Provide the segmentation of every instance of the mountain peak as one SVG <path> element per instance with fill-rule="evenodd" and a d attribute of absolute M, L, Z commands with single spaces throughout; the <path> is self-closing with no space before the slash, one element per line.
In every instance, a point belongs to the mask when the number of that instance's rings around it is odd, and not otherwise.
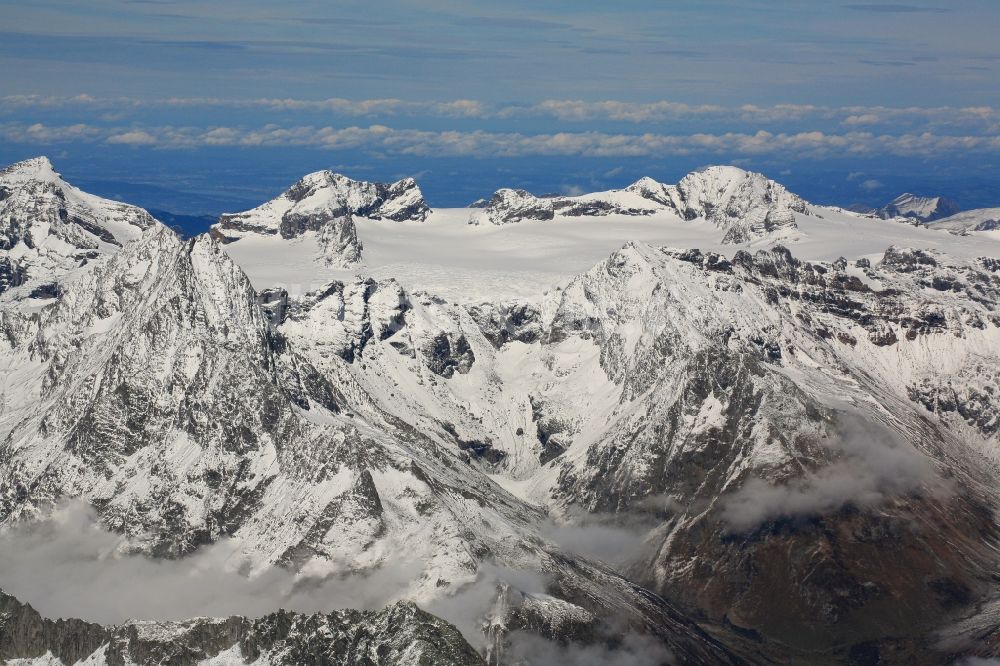
<path fill-rule="evenodd" d="M 0 294 L 19 288 L 16 293 L 22 295 L 55 293 L 58 280 L 66 273 L 104 254 L 115 251 L 128 241 L 138 238 L 144 230 L 156 224 L 155 220 L 144 210 L 118 202 L 107 200 L 81 191 L 62 179 L 47 157 L 41 156 L 12 164 L 0 171 Z"/>
<path fill-rule="evenodd" d="M 12 164 L 0 171 L 0 178 L 9 182 L 43 181 L 48 182 L 60 181 L 61 177 L 55 170 L 49 158 L 45 156 L 38 156 Z"/>
<path fill-rule="evenodd" d="M 890 203 L 875 211 L 884 219 L 899 217 L 905 217 L 924 222 L 936 221 L 956 214 L 962 209 L 954 202 L 941 196 L 922 196 L 906 192 L 893 199 Z"/>
<path fill-rule="evenodd" d="M 765 236 L 775 231 L 787 231 L 796 229 L 795 213 L 807 214 L 807 203 L 780 184 L 757 172 L 749 172 L 735 166 L 712 166 L 688 174 L 677 184 L 677 190 L 683 203 L 682 213 L 687 220 L 702 217 L 711 221 L 727 231 L 723 243 L 738 243 Z"/>
<path fill-rule="evenodd" d="M 626 188 L 625 189 L 627 190 L 649 188 L 663 185 L 658 181 L 648 176 L 643 176 Z"/>
<path fill-rule="evenodd" d="M 755 172 L 749 172 L 739 167 L 731 165 L 709 165 L 695 170 L 687 175 L 698 174 L 709 174 L 716 177 L 735 178 L 743 178 Z"/>

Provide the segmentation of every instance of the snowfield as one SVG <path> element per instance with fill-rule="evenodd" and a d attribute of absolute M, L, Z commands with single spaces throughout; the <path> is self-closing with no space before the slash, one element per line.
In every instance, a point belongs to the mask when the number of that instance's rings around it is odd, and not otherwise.
<path fill-rule="evenodd" d="M 584 271 L 629 241 L 731 254 L 740 249 L 756 250 L 782 243 L 799 258 L 811 261 L 833 261 L 840 257 L 877 259 L 890 245 L 937 250 L 962 258 L 1000 255 L 1000 238 L 985 233 L 961 238 L 942 230 L 931 230 L 829 208 L 810 206 L 810 215 L 796 214 L 797 230 L 741 244 L 724 244 L 718 228 L 705 220 L 685 220 L 675 213 L 663 211 L 644 217 L 619 215 L 531 220 L 498 226 L 467 224 L 477 209 L 434 209 L 424 222 L 391 223 L 356 218 L 357 235 L 363 246 L 363 265 L 351 270 L 335 270 L 324 263 L 316 238 L 308 236 L 289 242 L 273 237 L 245 238 L 225 246 L 226 252 L 244 269 L 257 289 L 281 287 L 296 295 L 314 290 L 331 280 L 360 275 L 396 279 L 409 291 L 427 291 L 459 304 L 511 298 L 533 298 Z"/>

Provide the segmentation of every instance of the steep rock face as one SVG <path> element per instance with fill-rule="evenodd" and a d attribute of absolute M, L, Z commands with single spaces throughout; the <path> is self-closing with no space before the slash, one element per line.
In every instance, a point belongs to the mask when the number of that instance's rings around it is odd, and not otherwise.
<path fill-rule="evenodd" d="M 400 583 L 399 596 L 430 600 L 475 582 L 484 561 L 542 572 L 551 579 L 552 594 L 595 615 L 619 617 L 627 628 L 651 634 L 688 660 L 727 660 L 727 652 L 664 601 L 632 586 L 611 570 L 564 557 L 555 546 L 536 537 L 543 513 L 500 487 L 484 473 L 504 456 L 493 456 L 489 442 L 476 436 L 474 415 L 453 408 L 462 386 L 490 371 L 478 362 L 493 349 L 468 316 L 433 296 L 405 294 L 393 281 L 338 283 L 296 299 L 277 291 L 258 295 L 218 242 L 207 236 L 184 242 L 161 226 L 86 271 L 41 313 L 3 310 L 5 375 L 0 490 L 2 522 L 39 515 L 60 498 L 82 498 L 95 507 L 106 525 L 131 537 L 128 547 L 161 557 L 179 557 L 224 537 L 233 537 L 258 568 L 278 563 L 313 576 L 372 570 L 397 563 L 404 552 L 419 573 Z M 437 408 L 450 403 L 457 416 L 449 433 Z M 429 395 L 416 389 L 421 383 L 440 388 Z"/>
<path fill-rule="evenodd" d="M 537 197 L 524 190 L 504 188 L 497 191 L 485 206 L 480 207 L 470 218 L 470 224 L 479 224 L 485 222 L 496 225 L 508 224 L 528 220 L 552 220 L 555 215 L 553 200 Z"/>
<path fill-rule="evenodd" d="M 56 295 L 58 278 L 69 271 L 104 254 L 116 251 L 125 243 L 138 237 L 143 230 L 158 223 L 146 212 L 136 207 L 103 199 L 83 192 L 64 181 L 46 157 L 39 157 L 14 164 L 0 171 L 0 293 L 16 288 L 19 295 L 45 299 Z"/>
<path fill-rule="evenodd" d="M 129 664 L 186 666 L 207 663 L 247 664 L 257 663 L 297 665 L 305 663 L 345 665 L 435 665 L 476 666 L 485 662 L 452 625 L 407 603 L 399 603 L 379 611 L 345 610 L 307 615 L 280 611 L 254 620 L 236 616 L 224 619 L 201 618 L 179 622 L 134 622 L 108 627 L 75 620 L 50 620 L 41 617 L 33 608 L 0 591 L 0 659 L 42 664 L 61 663 L 67 666 L 81 662 L 98 666 L 122 666 Z"/>
<path fill-rule="evenodd" d="M 323 330 L 340 341 L 339 321 L 353 332 L 334 348 L 354 350 L 349 375 L 373 401 L 356 409 L 406 422 L 469 455 L 471 464 L 531 485 L 536 500 L 559 510 L 620 514 L 625 522 L 659 522 L 647 537 L 648 553 L 631 569 L 633 577 L 706 618 L 734 648 L 754 654 L 845 657 L 847 648 L 911 656 L 930 647 L 923 637 L 944 618 L 963 612 L 987 583 L 996 526 L 989 516 L 998 499 L 989 482 L 996 467 L 981 456 L 996 444 L 990 368 L 998 367 L 1000 281 L 995 260 L 959 261 L 927 251 L 888 248 L 881 261 L 804 262 L 784 248 L 725 256 L 631 244 L 540 303 L 511 303 L 458 307 L 426 295 L 402 296 L 387 282 L 383 306 L 356 307 L 362 318 L 340 317 L 341 305 L 311 324 L 319 309 L 281 329 L 324 374 L 342 371 L 342 351 L 325 363 L 308 331 Z M 800 512 L 766 504 L 754 521 L 732 523 L 730 506 L 755 492 L 810 496 L 815 485 L 842 481 L 853 473 L 861 479 L 857 499 L 836 493 Z M 441 336 L 464 336 L 475 357 L 467 372 L 442 379 L 423 350 Z M 903 472 L 864 472 L 887 454 Z M 857 440 L 879 441 L 874 453 L 856 449 Z M 955 404 L 953 384 L 965 386 L 962 411 Z M 756 648 L 734 639 L 734 629 L 759 641 Z M 940 481 L 963 490 L 939 494 Z"/>
<path fill-rule="evenodd" d="M 74 286 L 40 319 L 32 318 L 10 358 L 29 377 L 16 404 L 9 398 L 5 409 L 3 515 L 8 520 L 61 497 L 82 496 L 99 507 L 106 523 L 146 542 L 144 549 L 157 555 L 178 556 L 227 535 L 238 535 L 264 561 L 284 561 L 301 547 L 360 567 L 376 565 L 412 530 L 422 533 L 428 562 L 437 562 L 443 579 L 454 581 L 475 571 L 476 559 L 468 551 L 460 516 L 465 499 L 451 500 L 448 489 L 465 485 L 465 495 L 491 497 L 489 505 L 514 534 L 536 515 L 482 478 L 463 482 L 458 454 L 437 454 L 433 444 L 405 427 L 388 425 L 376 431 L 350 416 L 351 386 L 317 372 L 302 354 L 282 347 L 259 308 L 248 280 L 208 236 L 184 243 L 162 228 L 128 247 Z M 384 530 L 378 520 L 358 520 L 336 506 L 367 488 L 370 503 L 387 505 L 395 528 Z M 348 323 L 335 363 L 360 350 L 368 327 L 354 328 Z M 345 316 L 332 293 L 319 303 L 335 307 L 334 317 Z M 363 304 L 367 286 L 362 285 L 356 299 Z M 497 529 L 487 539 L 502 539 L 505 531 Z M 495 547 L 482 543 L 475 547 L 489 553 Z"/>
<path fill-rule="evenodd" d="M 711 221 L 726 231 L 723 241 L 727 243 L 740 243 L 766 236 L 774 232 L 787 231 L 796 228 L 794 213 L 806 213 L 806 203 L 779 184 L 758 173 L 744 171 L 735 167 L 711 167 L 685 176 L 676 186 L 680 204 L 678 208 L 687 219 L 703 218 Z"/>
<path fill-rule="evenodd" d="M 108 640 L 108 633 L 102 626 L 73 619 L 50 620 L 44 619 L 31 607 L 0 591 L 0 661 L 6 662 L 15 659 L 40 659 L 49 654 L 67 665 L 79 662 L 98 651 Z"/>
<path fill-rule="evenodd" d="M 360 262 L 362 247 L 358 240 L 354 223 L 354 216 L 397 221 L 424 221 L 430 211 L 414 179 L 406 179 L 389 184 L 355 181 L 327 170 L 307 175 L 277 198 L 249 211 L 221 216 L 211 233 L 224 242 L 233 242 L 248 235 L 276 236 L 288 240 L 314 233 L 324 259 L 333 266 L 347 267 Z"/>
<path fill-rule="evenodd" d="M 955 202 L 940 196 L 934 197 L 918 196 L 911 193 L 904 193 L 897 197 L 893 201 L 875 211 L 878 216 L 884 219 L 889 219 L 897 217 L 904 217 L 926 223 L 955 215 L 961 210 Z"/>
<path fill-rule="evenodd" d="M 485 337 L 498 349 L 509 342 L 515 341 L 528 344 L 538 341 L 542 334 L 542 314 L 536 305 L 514 302 L 512 303 L 485 303 L 471 306 L 467 309 Z"/>
<path fill-rule="evenodd" d="M 990 514 L 998 499 L 988 484 L 995 467 L 980 456 L 995 439 L 995 416 L 987 398 L 994 380 L 985 380 L 963 414 L 942 396 L 997 363 L 999 280 L 987 267 L 992 262 L 952 263 L 920 251 L 890 249 L 876 268 L 800 262 L 783 249 L 724 258 L 690 251 L 663 251 L 631 245 L 564 289 L 547 335 L 549 342 L 568 350 L 577 338 L 593 342 L 600 365 L 616 387 L 609 398 L 576 404 L 575 410 L 598 413 L 597 425 L 566 412 L 572 396 L 559 390 L 541 397 L 543 415 L 549 405 L 572 424 L 564 452 L 553 460 L 553 499 L 590 510 L 639 517 L 652 511 L 664 521 L 647 536 L 648 556 L 632 567 L 634 577 L 725 627 L 735 627 L 803 654 L 838 656 L 836 645 L 856 644 L 877 654 L 921 654 L 927 629 L 962 611 L 987 585 L 998 529 Z M 858 488 L 877 488 L 875 503 L 832 488 L 874 474 Z M 897 457 L 883 476 L 870 470 L 887 450 Z M 856 433 L 848 415 L 857 409 L 871 425 Z M 873 454 L 858 441 L 890 442 Z M 733 503 L 756 517 L 741 523 Z M 807 510 L 794 510 L 797 500 L 817 502 Z M 923 405 L 939 410 L 942 420 L 930 418 Z"/>
<path fill-rule="evenodd" d="M 31 315 L 18 344 L 6 351 L 15 364 L 25 368 L 19 399 L 8 398 L 5 405 L 4 451 L 18 457 L 3 485 L 4 515 L 8 517 L 61 496 L 83 494 L 103 505 L 110 522 L 133 534 L 146 530 L 155 535 L 151 549 L 163 555 L 184 553 L 233 529 L 232 517 L 263 478 L 254 479 L 254 454 L 272 457 L 282 438 L 293 436 L 297 426 L 284 407 L 283 392 L 273 379 L 274 360 L 268 342 L 269 333 L 246 278 L 208 237 L 182 243 L 172 232 L 160 226 L 78 279 L 41 317 Z M 159 464 L 191 455 L 199 462 L 181 466 Z M 238 404 L 246 419 L 231 418 Z M 132 515 L 129 526 L 112 516 Z M 188 501 L 193 492 L 202 502 Z"/>
<path fill-rule="evenodd" d="M 257 568 L 277 563 L 312 577 L 384 570 L 403 553 L 420 565 L 399 596 L 431 601 L 476 583 L 487 563 L 543 574 L 544 591 L 501 585 L 485 633 L 501 649 L 513 631 L 601 646 L 632 630 L 653 637 L 684 663 L 724 663 L 734 651 L 752 661 L 872 658 L 934 662 L 939 655 L 929 636 L 981 600 L 996 566 L 997 372 L 1000 362 L 1000 263 L 995 259 L 959 260 L 937 252 L 890 247 L 879 260 L 800 261 L 782 247 L 730 255 L 630 244 L 541 299 L 462 306 L 386 278 L 350 277 L 297 296 L 278 288 L 257 293 L 216 240 L 206 237 L 186 242 L 154 224 L 139 239 L 80 268 L 42 307 L 0 303 L 0 521 L 38 515 L 60 498 L 79 497 L 94 505 L 105 524 L 132 537 L 130 548 L 174 558 L 225 537 L 235 537 Z M 784 196 L 767 185 L 675 188 L 641 180 L 629 195 L 659 209 L 713 216 L 717 207 L 766 211 Z M 642 529 L 644 547 L 622 571 L 577 555 L 552 534 L 545 514 L 559 521 L 595 520 Z M 230 645 L 230 624 L 174 624 L 162 641 L 139 639 L 145 654 L 186 654 L 191 645 Z M 312 233 L 289 224 L 292 243 Z M 282 243 L 280 221 L 272 234 L 247 231 Z"/>

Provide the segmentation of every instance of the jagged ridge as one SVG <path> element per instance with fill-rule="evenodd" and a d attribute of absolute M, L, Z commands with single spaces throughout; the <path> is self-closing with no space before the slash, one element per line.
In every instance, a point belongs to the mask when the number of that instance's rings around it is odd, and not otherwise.
<path fill-rule="evenodd" d="M 358 240 L 353 216 L 398 221 L 424 221 L 430 211 L 414 179 L 408 178 L 389 184 L 356 181 L 329 171 L 319 171 L 306 176 L 275 199 L 246 212 L 222 215 L 210 233 L 223 242 L 234 242 L 247 235 L 279 236 L 284 239 L 293 239 L 309 232 L 316 233 L 323 257 L 328 263 L 339 266 L 350 266 L 361 261 L 362 246 Z"/>
<path fill-rule="evenodd" d="M 255 619 L 240 617 L 195 619 L 179 622 L 130 622 L 115 626 L 104 626 L 73 619 L 52 620 L 44 618 L 30 606 L 0 591 L 0 659 L 51 664 L 51 657 L 68 666 L 82 662 L 95 666 L 128 664 L 190 666 L 225 658 L 227 664 L 297 665 L 306 663 L 347 665 L 437 665 L 474 666 L 485 663 L 454 626 L 403 601 L 379 611 L 342 610 L 308 615 L 280 611 Z"/>
<path fill-rule="evenodd" d="M 643 178 L 624 189 L 570 197 L 536 197 L 523 190 L 501 189 L 479 210 L 470 217 L 471 224 L 489 223 L 499 225 L 529 220 L 552 220 L 559 217 L 619 215 L 634 216 L 647 216 L 665 212 L 690 220 L 701 218 L 712 222 L 725 231 L 723 243 L 740 243 L 795 228 L 794 213 L 807 213 L 806 203 L 780 185 L 758 173 L 747 172 L 735 167 L 712 167 L 686 175 L 677 185 L 666 185 L 649 178 Z"/>

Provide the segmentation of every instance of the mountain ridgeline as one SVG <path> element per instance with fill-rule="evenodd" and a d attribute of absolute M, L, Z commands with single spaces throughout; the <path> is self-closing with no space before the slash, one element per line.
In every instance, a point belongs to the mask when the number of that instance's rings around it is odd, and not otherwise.
<path fill-rule="evenodd" d="M 290 612 L 212 619 L 137 618 L 109 625 L 80 620 L 45 620 L 28 594 L 0 595 L 0 658 L 28 663 L 149 663 L 514 664 L 590 658 L 593 663 L 948 663 L 967 657 L 1000 657 L 995 638 L 1000 494 L 1000 246 L 988 231 L 921 228 L 810 204 L 766 177 L 731 167 L 710 167 L 669 186 L 646 178 L 623 189 L 574 197 L 540 197 L 510 189 L 463 211 L 431 211 L 415 182 L 365 183 L 327 172 L 311 173 L 275 199 L 247 212 L 223 215 L 209 233 L 186 240 L 139 209 L 99 199 L 72 188 L 41 157 L 0 171 L 3 234 L 0 335 L 0 519 L 7 539 L 71 501 L 89 506 L 103 528 L 119 536 L 118 557 L 181 563 L 225 542 L 238 549 L 238 565 L 250 578 L 280 571 L 306 584 L 348 580 L 380 588 L 393 602 L 383 608 Z M 450 267 L 382 260 L 402 231 L 441 239 L 487 237 L 491 253 L 508 253 L 524 283 L 486 299 L 461 300 L 423 285 L 441 270 L 492 276 L 456 250 Z M 537 239 L 581 242 L 587 233 L 610 244 L 600 262 L 548 282 L 535 266 L 557 256 Z M 275 277 L 289 263 L 320 282 L 295 289 Z M 678 242 L 666 246 L 612 235 L 662 230 Z M 513 249 L 519 233 L 537 233 L 529 250 Z M 713 247 L 693 247 L 693 233 Z"/>

